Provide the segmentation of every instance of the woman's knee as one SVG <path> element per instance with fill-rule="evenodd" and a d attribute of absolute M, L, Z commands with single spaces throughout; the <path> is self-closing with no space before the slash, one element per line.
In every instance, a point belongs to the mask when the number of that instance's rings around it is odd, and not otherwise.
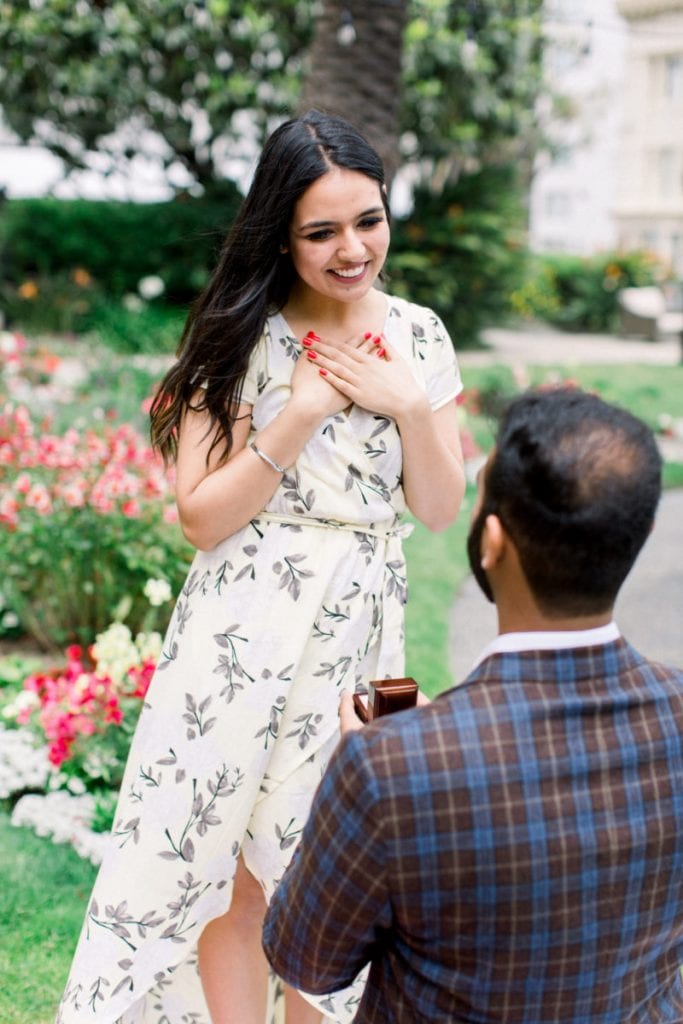
<path fill-rule="evenodd" d="M 252 916 L 265 914 L 266 904 L 263 890 L 260 884 L 247 868 L 241 856 L 237 863 L 237 867 L 234 879 L 231 906 L 229 912 L 242 913 Z"/>

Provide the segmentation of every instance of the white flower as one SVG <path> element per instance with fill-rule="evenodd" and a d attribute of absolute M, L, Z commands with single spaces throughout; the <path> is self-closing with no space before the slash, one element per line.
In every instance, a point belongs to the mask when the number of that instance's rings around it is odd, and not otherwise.
<path fill-rule="evenodd" d="M 144 595 L 152 606 L 156 607 L 160 606 L 170 600 L 172 596 L 172 591 L 169 583 L 164 579 L 153 579 L 151 578 L 146 581 L 143 591 Z"/>
<path fill-rule="evenodd" d="M 23 790 L 44 788 L 48 784 L 50 769 L 46 747 L 37 745 L 37 741 L 28 729 L 17 729 L 7 730 L 0 724 L 0 798 L 4 799 Z"/>
<path fill-rule="evenodd" d="M 144 307 L 144 303 L 140 296 L 133 293 L 128 293 L 123 296 L 122 303 L 125 309 L 130 312 L 135 313 L 141 312 Z"/>
<path fill-rule="evenodd" d="M 93 833 L 90 828 L 95 806 L 95 799 L 90 793 L 76 796 L 62 790 L 43 795 L 26 794 L 15 805 L 11 819 L 12 825 L 19 827 L 29 827 L 40 836 L 51 837 L 53 843 L 70 843 L 82 859 L 87 857 L 95 866 L 101 862 L 108 839 L 108 833 Z"/>
<path fill-rule="evenodd" d="M 139 656 L 129 628 L 124 623 L 114 622 L 102 633 L 97 635 L 92 651 L 93 656 L 97 663 L 97 676 L 108 676 L 116 683 L 121 683 L 129 669 L 138 663 Z"/>
<path fill-rule="evenodd" d="M 163 279 L 157 275 L 149 275 L 142 278 L 138 283 L 138 291 L 142 298 L 149 301 L 156 298 L 164 292 L 165 286 Z"/>
<path fill-rule="evenodd" d="M 16 695 L 3 709 L 2 716 L 7 719 L 16 719 L 21 712 L 25 710 L 32 710 L 40 705 L 40 701 L 38 697 L 34 692 L 27 690 L 21 690 Z"/>
<path fill-rule="evenodd" d="M 150 633 L 140 633 L 136 636 L 135 643 L 139 653 L 140 661 L 144 662 L 150 659 L 158 661 L 162 648 L 162 635 L 155 631 Z"/>

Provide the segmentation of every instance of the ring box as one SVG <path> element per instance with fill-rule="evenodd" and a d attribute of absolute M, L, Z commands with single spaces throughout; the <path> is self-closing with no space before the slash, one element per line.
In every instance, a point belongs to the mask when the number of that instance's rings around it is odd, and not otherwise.
<path fill-rule="evenodd" d="M 354 707 L 357 715 L 364 722 L 369 722 L 378 717 L 415 706 L 417 701 L 418 683 L 411 677 L 374 680 L 369 683 L 367 693 L 357 692 L 353 695 Z"/>

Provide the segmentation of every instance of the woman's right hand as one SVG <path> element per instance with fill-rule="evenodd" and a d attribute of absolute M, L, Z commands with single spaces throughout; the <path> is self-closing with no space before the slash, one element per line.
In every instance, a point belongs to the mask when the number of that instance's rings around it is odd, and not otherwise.
<path fill-rule="evenodd" d="M 348 407 L 350 403 L 349 398 L 343 394 L 320 374 L 314 360 L 306 359 L 306 349 L 304 348 L 297 361 L 291 380 L 292 396 L 298 401 L 302 401 L 309 410 L 314 410 L 320 414 L 321 421 L 342 411 Z"/>

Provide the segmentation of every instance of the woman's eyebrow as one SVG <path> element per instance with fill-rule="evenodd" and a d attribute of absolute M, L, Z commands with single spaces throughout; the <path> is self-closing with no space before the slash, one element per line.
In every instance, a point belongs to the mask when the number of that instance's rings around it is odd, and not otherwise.
<path fill-rule="evenodd" d="M 300 226 L 297 230 L 301 231 L 308 230 L 312 228 L 317 228 L 335 226 L 338 222 L 327 220 L 322 220 L 320 221 L 310 221 Z M 358 214 L 355 219 L 362 219 L 362 218 L 379 212 L 384 213 L 384 208 L 381 206 L 377 206 L 366 210 Z"/>

